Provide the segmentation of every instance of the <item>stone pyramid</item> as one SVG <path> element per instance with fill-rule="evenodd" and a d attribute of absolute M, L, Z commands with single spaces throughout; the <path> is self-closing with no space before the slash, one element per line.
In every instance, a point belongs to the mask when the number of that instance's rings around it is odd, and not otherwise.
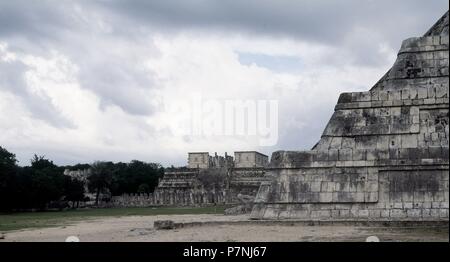
<path fill-rule="evenodd" d="M 266 172 L 272 181 L 261 184 L 251 215 L 253 219 L 316 219 L 431 220 L 448 220 L 449 216 L 449 37 L 449 11 L 422 37 L 415 37 L 404 40 L 393 67 L 368 92 L 344 93 L 340 95 L 335 110 L 318 143 L 309 151 L 277 151 L 272 154 L 270 166 Z"/>

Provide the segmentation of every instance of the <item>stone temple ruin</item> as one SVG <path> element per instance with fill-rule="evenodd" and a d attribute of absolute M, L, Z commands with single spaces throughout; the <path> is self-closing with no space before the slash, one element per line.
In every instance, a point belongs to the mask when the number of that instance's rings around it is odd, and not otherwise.
<path fill-rule="evenodd" d="M 166 169 L 164 177 L 159 182 L 154 194 L 158 194 L 161 204 L 178 205 L 218 204 L 233 203 L 240 203 L 243 196 L 250 197 L 252 201 L 259 189 L 261 182 L 268 181 L 264 171 L 268 164 L 268 156 L 255 151 L 239 151 L 234 153 L 234 159 L 225 152 L 225 156 L 218 156 L 216 152 L 214 156 L 210 156 L 208 152 L 194 152 L 188 153 L 188 166 L 183 168 Z M 214 181 L 214 188 L 207 185 Z"/>
<path fill-rule="evenodd" d="M 422 37 L 415 37 L 404 40 L 393 67 L 367 92 L 349 93 L 341 93 L 334 112 L 319 141 L 310 151 L 277 151 L 272 154 L 270 166 L 266 170 L 267 175 L 272 180 L 261 184 L 251 215 L 253 219 L 364 219 L 397 220 L 401 219 L 418 220 L 449 219 L 449 45 L 449 14 L 448 12 Z"/>

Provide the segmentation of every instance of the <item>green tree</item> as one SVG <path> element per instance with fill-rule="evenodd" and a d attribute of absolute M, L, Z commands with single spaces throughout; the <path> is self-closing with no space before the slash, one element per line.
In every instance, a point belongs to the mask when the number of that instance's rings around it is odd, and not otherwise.
<path fill-rule="evenodd" d="M 154 163 L 148 163 L 136 160 L 134 160 L 129 163 L 118 163 L 114 165 L 113 180 L 111 188 L 111 193 L 114 195 L 120 195 L 126 193 L 131 193 L 144 192 L 148 193 L 153 192 L 158 183 L 159 178 L 161 178 L 164 174 L 164 170 L 161 165 Z M 147 185 L 144 189 L 141 185 Z"/>
<path fill-rule="evenodd" d="M 148 184 L 143 184 L 139 185 L 137 192 L 138 190 L 138 193 L 148 193 L 150 192 L 150 188 Z"/>
<path fill-rule="evenodd" d="M 31 159 L 31 175 L 32 185 L 30 190 L 33 197 L 33 206 L 43 210 L 50 201 L 55 201 L 59 200 L 63 197 L 64 193 L 64 180 L 63 169 L 57 166 L 51 161 L 47 159 L 43 156 L 34 155 L 33 159 Z"/>
<path fill-rule="evenodd" d="M 0 145 L 0 171 L 3 171 L 5 167 L 6 168 L 12 168 L 16 166 L 16 163 L 17 161 L 14 154 L 12 153 L 11 153 L 2 147 Z"/>
<path fill-rule="evenodd" d="M 62 201 L 71 201 L 73 206 L 78 206 L 80 201 L 84 201 L 84 182 L 78 180 L 64 175 L 64 169 L 75 170 L 79 170 L 92 169 L 87 181 L 88 191 L 96 193 L 96 204 L 98 205 L 100 193 L 108 191 L 114 195 L 119 195 L 125 193 L 148 193 L 153 192 L 158 183 L 158 181 L 164 174 L 164 169 L 161 165 L 154 163 L 150 163 L 134 160 L 129 163 L 96 162 L 92 165 L 86 164 L 79 164 L 72 166 L 59 167 L 50 160 L 42 156 L 34 155 L 30 162 L 30 166 L 21 167 L 17 165 L 17 161 L 14 154 L 0 146 L 0 210 L 17 210 L 35 208 L 44 209 L 51 204 L 57 204 L 57 206 L 61 206 Z"/>
<path fill-rule="evenodd" d="M 34 157 L 31 160 L 31 167 L 36 170 L 53 169 L 58 167 L 51 161 L 47 159 L 45 159 L 45 156 L 39 156 L 35 154 L 34 153 Z"/>
<path fill-rule="evenodd" d="M 85 184 L 83 181 L 67 176 L 65 176 L 64 185 L 64 195 L 66 200 L 72 202 L 72 208 L 79 207 L 79 202 L 84 200 L 84 196 L 85 190 L 84 188 Z"/>
<path fill-rule="evenodd" d="M 96 193 L 96 198 L 95 202 L 97 206 L 98 205 L 100 193 L 106 190 L 111 188 L 112 182 L 112 175 L 114 171 L 113 169 L 114 165 L 112 162 L 102 162 L 98 161 L 93 163 L 91 167 L 91 173 L 88 179 L 88 187 L 90 191 Z"/>
<path fill-rule="evenodd" d="M 17 185 L 18 187 L 17 180 L 17 170 L 18 168 L 16 164 L 17 161 L 14 154 L 8 151 L 2 147 L 0 147 L 0 210 L 4 210 L 9 209 L 14 205 L 14 197 L 16 197 Z"/>

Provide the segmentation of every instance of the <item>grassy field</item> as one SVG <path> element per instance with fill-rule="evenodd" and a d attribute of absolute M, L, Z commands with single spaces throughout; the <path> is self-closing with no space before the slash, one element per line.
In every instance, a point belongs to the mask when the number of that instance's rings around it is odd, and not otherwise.
<path fill-rule="evenodd" d="M 178 214 L 223 214 L 225 207 L 221 206 L 217 206 L 215 207 L 196 207 L 192 208 L 174 207 L 160 207 L 154 208 L 150 207 L 144 208 L 113 208 L 91 209 L 84 209 L 61 211 L 31 212 L 7 213 L 0 213 L 0 232 L 30 228 L 37 228 L 59 226 L 67 225 L 74 222 L 79 221 L 92 219 L 100 217 L 112 217 L 131 216 L 135 215 L 140 216 L 163 215 Z"/>

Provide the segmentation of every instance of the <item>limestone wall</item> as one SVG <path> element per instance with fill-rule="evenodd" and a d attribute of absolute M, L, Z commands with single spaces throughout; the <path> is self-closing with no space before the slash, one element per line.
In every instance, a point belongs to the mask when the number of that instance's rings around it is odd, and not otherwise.
<path fill-rule="evenodd" d="M 448 180 L 449 158 L 449 73 L 448 30 L 440 30 L 444 27 L 437 22 L 436 30 L 430 29 L 425 37 L 409 38 L 403 42 L 396 61 L 393 66 L 369 92 L 344 93 L 340 96 L 335 111 L 316 146 L 311 151 L 279 151 L 272 154 L 271 162 L 267 172 L 272 181 L 263 183 L 259 189 L 252 214 L 252 218 L 267 219 L 294 218 L 317 219 L 361 218 L 374 219 L 448 219 L 449 197 Z M 448 11 L 441 21 L 448 24 Z"/>
<path fill-rule="evenodd" d="M 449 184 L 448 168 L 437 169 L 434 167 L 430 169 L 419 169 L 408 167 L 394 169 L 380 170 L 376 168 L 343 167 L 343 168 L 298 169 L 278 170 L 276 175 L 278 176 L 277 182 L 273 184 L 266 184 L 260 187 L 256 202 L 257 207 L 252 211 L 252 217 L 257 218 L 284 219 L 290 218 L 321 219 L 346 219 L 350 218 L 385 219 L 448 219 L 449 197 Z"/>

